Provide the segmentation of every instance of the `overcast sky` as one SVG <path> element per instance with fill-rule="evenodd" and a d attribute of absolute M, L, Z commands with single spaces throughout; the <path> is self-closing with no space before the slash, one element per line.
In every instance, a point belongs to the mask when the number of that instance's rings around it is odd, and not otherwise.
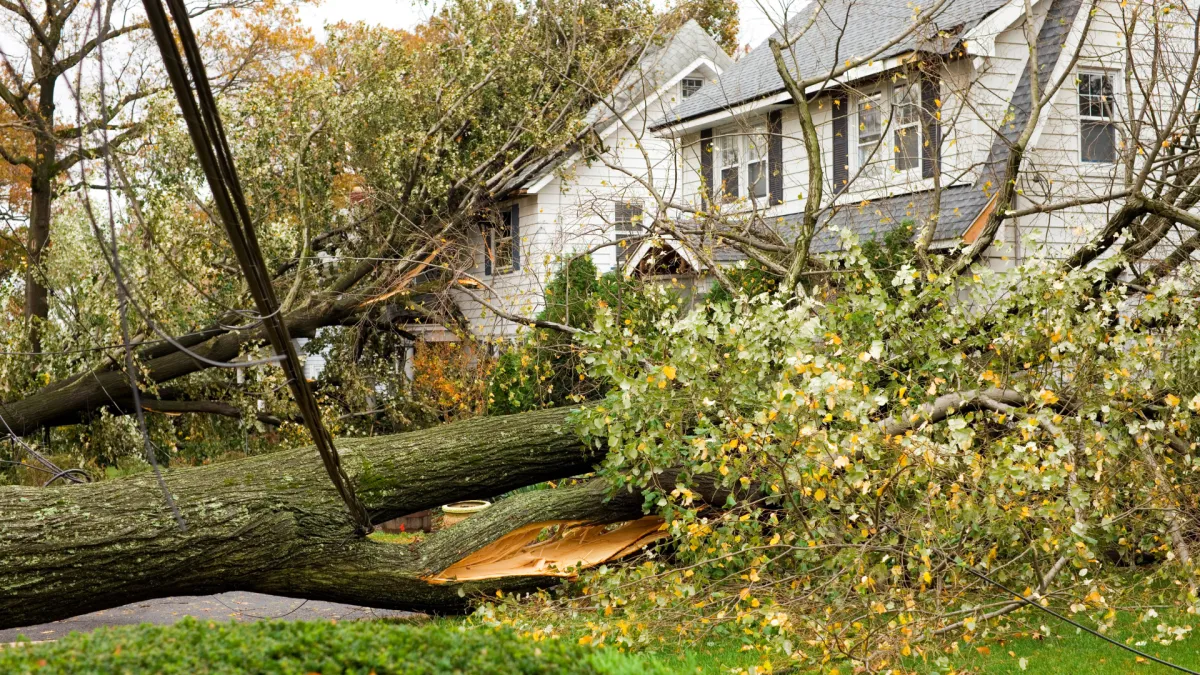
<path fill-rule="evenodd" d="M 410 28 L 426 20 L 434 10 L 436 4 L 419 0 L 325 0 L 320 6 L 303 8 L 302 15 L 305 21 L 320 37 L 324 24 L 340 21 L 364 21 L 399 28 Z M 782 15 L 783 2 L 789 4 L 794 8 L 803 4 L 803 0 L 761 0 L 760 4 L 752 0 L 742 0 L 740 7 L 741 43 L 756 46 L 764 40 L 774 31 L 763 6 L 774 16 Z"/>

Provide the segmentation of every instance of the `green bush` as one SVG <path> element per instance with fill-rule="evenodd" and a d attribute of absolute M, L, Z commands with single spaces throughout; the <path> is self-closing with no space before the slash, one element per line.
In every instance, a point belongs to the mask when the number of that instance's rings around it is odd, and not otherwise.
<path fill-rule="evenodd" d="M 593 674 L 654 673 L 645 664 L 619 654 L 558 640 L 528 641 L 509 631 L 488 628 L 464 629 L 450 625 L 407 626 L 378 622 L 298 622 L 266 621 L 248 624 L 203 622 L 189 617 L 172 627 L 152 626 L 105 628 L 86 634 L 75 633 L 58 642 L 33 646 L 7 648 L 0 651 L 0 672 L 9 674 L 100 673 L 189 673 L 227 673 L 332 674 L 352 673 L 403 674 L 408 675 L 454 673 L 525 674 L 544 673 Z"/>
<path fill-rule="evenodd" d="M 517 413 L 540 408 L 561 406 L 572 402 L 597 398 L 604 393 L 601 385 L 587 377 L 581 361 L 583 355 L 576 341 L 570 336 L 556 330 L 540 328 L 525 333 L 524 338 L 499 357 L 488 388 L 488 413 L 493 415 Z M 597 308 L 603 306 L 609 307 L 623 318 L 640 326 L 646 319 L 645 302 L 637 284 L 615 272 L 600 275 L 590 257 L 574 258 L 552 277 L 544 292 L 544 307 L 535 318 L 590 331 Z"/>

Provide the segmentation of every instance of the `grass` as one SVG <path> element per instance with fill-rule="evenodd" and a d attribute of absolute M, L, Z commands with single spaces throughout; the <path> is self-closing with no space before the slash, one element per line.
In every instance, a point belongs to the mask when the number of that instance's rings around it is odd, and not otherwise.
<path fill-rule="evenodd" d="M 980 675 L 1025 674 L 1052 675 L 1125 675 L 1131 673 L 1154 675 L 1180 672 L 1131 653 L 1074 627 L 1047 616 L 1037 627 L 1004 639 L 979 640 L 973 643 L 959 642 L 944 654 L 958 672 Z M 1200 652 L 1197 648 L 1198 635 L 1189 635 L 1182 640 L 1165 645 L 1154 641 L 1159 623 L 1187 627 L 1196 625 L 1196 617 L 1176 612 L 1163 612 L 1163 616 L 1140 623 L 1130 620 L 1118 623 L 1108 636 L 1140 651 L 1196 671 L 1200 671 Z M 912 661 L 906 665 L 918 673 L 944 672 L 938 670 L 935 655 L 928 655 L 922 662 Z"/>
<path fill-rule="evenodd" d="M 382 543 L 409 545 L 420 541 L 425 535 L 421 532 L 411 532 L 393 533 L 375 532 L 369 535 L 369 538 Z"/>
<path fill-rule="evenodd" d="M 692 645 L 683 645 L 665 648 L 657 651 L 644 651 L 626 655 L 611 647 L 605 648 L 611 653 L 616 653 L 632 664 L 651 672 L 656 668 L 680 675 L 727 675 L 731 673 L 743 672 L 763 663 L 759 653 L 753 650 L 743 650 L 741 642 L 734 640 L 714 640 Z M 781 663 L 779 659 L 770 659 L 777 668 Z"/>

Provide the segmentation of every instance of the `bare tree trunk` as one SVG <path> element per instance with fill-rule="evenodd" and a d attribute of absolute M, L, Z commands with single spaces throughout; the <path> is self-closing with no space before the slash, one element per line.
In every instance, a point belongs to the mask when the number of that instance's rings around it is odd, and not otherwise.
<path fill-rule="evenodd" d="M 31 206 L 26 245 L 27 251 L 27 262 L 25 278 L 25 316 L 28 327 L 31 351 L 41 351 L 41 325 L 49 316 L 49 296 L 42 267 L 43 256 L 50 240 L 51 214 L 53 195 L 53 178 L 56 149 L 55 142 L 39 134 L 36 143 L 37 160 L 32 172 L 31 185 Z"/>
<path fill-rule="evenodd" d="M 393 608 L 454 612 L 463 610 L 474 594 L 524 590 L 554 582 L 555 577 L 534 569 L 463 582 L 437 577 L 452 564 L 517 529 L 542 523 L 631 521 L 641 518 L 641 494 L 623 494 L 607 500 L 602 485 L 593 482 L 563 489 L 533 491 L 501 501 L 493 508 L 411 546 L 381 543 L 359 537 L 312 447 L 202 467 L 167 471 L 166 480 L 188 526 L 181 532 L 150 476 L 57 488 L 0 487 L 0 628 L 29 625 L 157 597 L 245 590 Z M 597 457 L 566 426 L 569 409 L 556 409 L 503 417 L 482 418 L 422 431 L 338 443 L 348 472 L 375 523 L 462 499 L 488 498 L 519 487 L 588 471 Z"/>

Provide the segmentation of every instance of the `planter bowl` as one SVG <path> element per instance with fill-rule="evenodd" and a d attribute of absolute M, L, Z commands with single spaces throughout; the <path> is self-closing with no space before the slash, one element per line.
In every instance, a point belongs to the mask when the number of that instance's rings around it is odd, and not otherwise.
<path fill-rule="evenodd" d="M 469 500 L 467 501 L 457 502 L 442 507 L 443 516 L 442 519 L 442 527 L 449 527 L 465 519 L 474 514 L 487 509 L 493 504 L 484 500 Z"/>

